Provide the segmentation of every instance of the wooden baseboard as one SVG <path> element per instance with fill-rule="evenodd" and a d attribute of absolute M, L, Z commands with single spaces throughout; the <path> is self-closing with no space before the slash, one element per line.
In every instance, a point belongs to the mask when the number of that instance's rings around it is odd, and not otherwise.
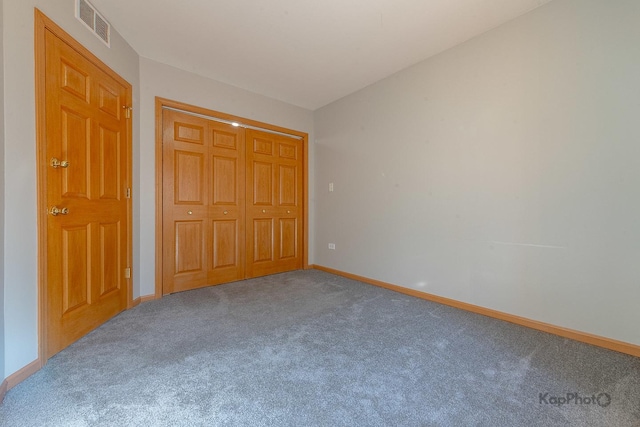
<path fill-rule="evenodd" d="M 387 289 L 408 295 L 453 307 L 505 321 L 578 341 L 634 356 L 640 357 L 640 346 L 612 339 L 541 322 L 491 309 L 435 295 L 412 289 L 341 271 L 318 265 L 311 266 L 316 269 Z"/>
<path fill-rule="evenodd" d="M 131 306 L 131 308 L 133 308 L 143 303 L 157 299 L 156 295 L 154 294 L 150 294 L 152 295 L 141 296 L 136 298 L 133 302 Z"/>
<path fill-rule="evenodd" d="M 6 378 L 7 386 L 7 390 L 9 390 L 42 368 L 43 365 L 41 360 L 39 358 L 35 360 Z"/>
<path fill-rule="evenodd" d="M 6 379 L 0 384 L 0 403 L 2 403 L 6 394 L 8 390 L 8 383 Z"/>
<path fill-rule="evenodd" d="M 40 359 L 36 359 L 36 360 L 27 365 L 5 379 L 0 386 L 0 403 L 1 403 L 6 392 L 42 368 L 44 365 Z M 157 299 L 155 295 L 150 295 L 142 296 L 133 300 L 130 309 L 135 307 L 142 303 Z"/>
<path fill-rule="evenodd" d="M 157 298 L 155 294 L 151 294 L 149 295 L 138 297 L 140 298 L 140 302 L 143 303 L 154 300 L 158 299 Z"/>

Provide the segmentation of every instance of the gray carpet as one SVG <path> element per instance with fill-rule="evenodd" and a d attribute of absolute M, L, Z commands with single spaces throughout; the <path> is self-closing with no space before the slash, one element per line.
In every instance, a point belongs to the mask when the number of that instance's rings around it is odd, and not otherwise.
<path fill-rule="evenodd" d="M 175 294 L 123 313 L 51 359 L 43 369 L 10 391 L 0 407 L 0 424 L 6 426 L 594 426 L 640 426 L 640 359 L 550 335 L 317 271 L 300 271 Z M 569 393 L 570 403 L 562 403 Z"/>

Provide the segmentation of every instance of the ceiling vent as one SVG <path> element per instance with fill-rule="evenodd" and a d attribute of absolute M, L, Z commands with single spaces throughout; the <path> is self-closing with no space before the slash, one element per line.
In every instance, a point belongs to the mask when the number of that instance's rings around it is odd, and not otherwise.
<path fill-rule="evenodd" d="M 110 48 L 110 41 L 111 25 L 106 20 L 95 8 L 95 7 L 85 0 L 76 0 L 76 18 L 79 20 L 97 36 L 102 41 Z"/>

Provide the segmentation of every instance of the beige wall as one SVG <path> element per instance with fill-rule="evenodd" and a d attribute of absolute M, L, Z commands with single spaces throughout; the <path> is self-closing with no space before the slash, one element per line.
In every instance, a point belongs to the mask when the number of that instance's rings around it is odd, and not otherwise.
<path fill-rule="evenodd" d="M 139 87 L 138 55 L 114 30 L 111 50 L 87 30 L 74 16 L 74 0 L 4 0 L 3 20 L 4 36 L 4 96 L 5 106 L 4 115 L 5 131 L 4 170 L 6 179 L 5 194 L 5 205 L 12 208 L 5 210 L 4 295 L 5 300 L 4 315 L 5 377 L 10 375 L 38 358 L 37 252 L 36 204 L 35 102 L 34 83 L 34 7 L 38 8 L 132 84 L 134 88 L 134 108 L 138 109 Z M 139 145 L 139 128 L 134 122 L 133 139 L 134 147 Z"/>
<path fill-rule="evenodd" d="M 139 173 L 139 181 L 135 184 L 139 194 L 137 200 L 140 206 L 140 240 L 141 244 L 139 277 L 135 277 L 141 285 L 141 295 L 154 294 L 155 273 L 155 96 L 166 98 L 205 108 L 309 133 L 311 142 L 313 137 L 313 115 L 311 111 L 268 98 L 147 59 L 140 58 L 141 96 L 141 114 L 140 121 L 141 135 Z M 309 178 L 313 177 L 312 164 Z M 314 144 L 310 144 L 311 151 Z"/>
<path fill-rule="evenodd" d="M 640 100 L 639 1 L 557 0 L 485 34 L 316 111 L 316 263 L 333 268 L 532 319 L 640 345 L 640 240 L 638 184 L 640 180 Z M 328 182 L 335 182 L 334 193 L 327 192 Z M 336 251 L 326 249 L 329 242 L 336 243 Z"/>

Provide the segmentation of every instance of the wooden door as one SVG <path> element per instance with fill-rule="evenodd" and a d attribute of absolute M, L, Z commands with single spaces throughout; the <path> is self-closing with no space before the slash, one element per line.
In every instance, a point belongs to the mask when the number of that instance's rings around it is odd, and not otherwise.
<path fill-rule="evenodd" d="M 302 140 L 255 130 L 247 130 L 247 274 L 247 278 L 294 270 L 302 268 L 303 178 Z"/>
<path fill-rule="evenodd" d="M 208 257 L 208 284 L 213 285 L 244 279 L 245 275 L 245 138 L 244 129 L 225 124 L 209 121 L 210 149 L 209 153 L 210 163 L 208 178 L 210 183 L 208 217 L 210 226 L 209 230 Z"/>
<path fill-rule="evenodd" d="M 163 110 L 163 293 L 167 294 L 242 279 L 244 274 L 244 140 L 242 129 L 171 110 Z"/>
<path fill-rule="evenodd" d="M 124 108 L 130 101 L 130 86 L 114 77 L 50 31 L 45 30 L 45 123 L 46 165 L 41 165 L 46 183 L 46 204 L 49 210 L 46 223 L 46 270 L 47 358 L 56 353 L 126 308 L 128 303 L 129 205 L 127 190 L 129 183 L 129 128 Z M 52 212 L 55 207 L 61 212 Z"/>

